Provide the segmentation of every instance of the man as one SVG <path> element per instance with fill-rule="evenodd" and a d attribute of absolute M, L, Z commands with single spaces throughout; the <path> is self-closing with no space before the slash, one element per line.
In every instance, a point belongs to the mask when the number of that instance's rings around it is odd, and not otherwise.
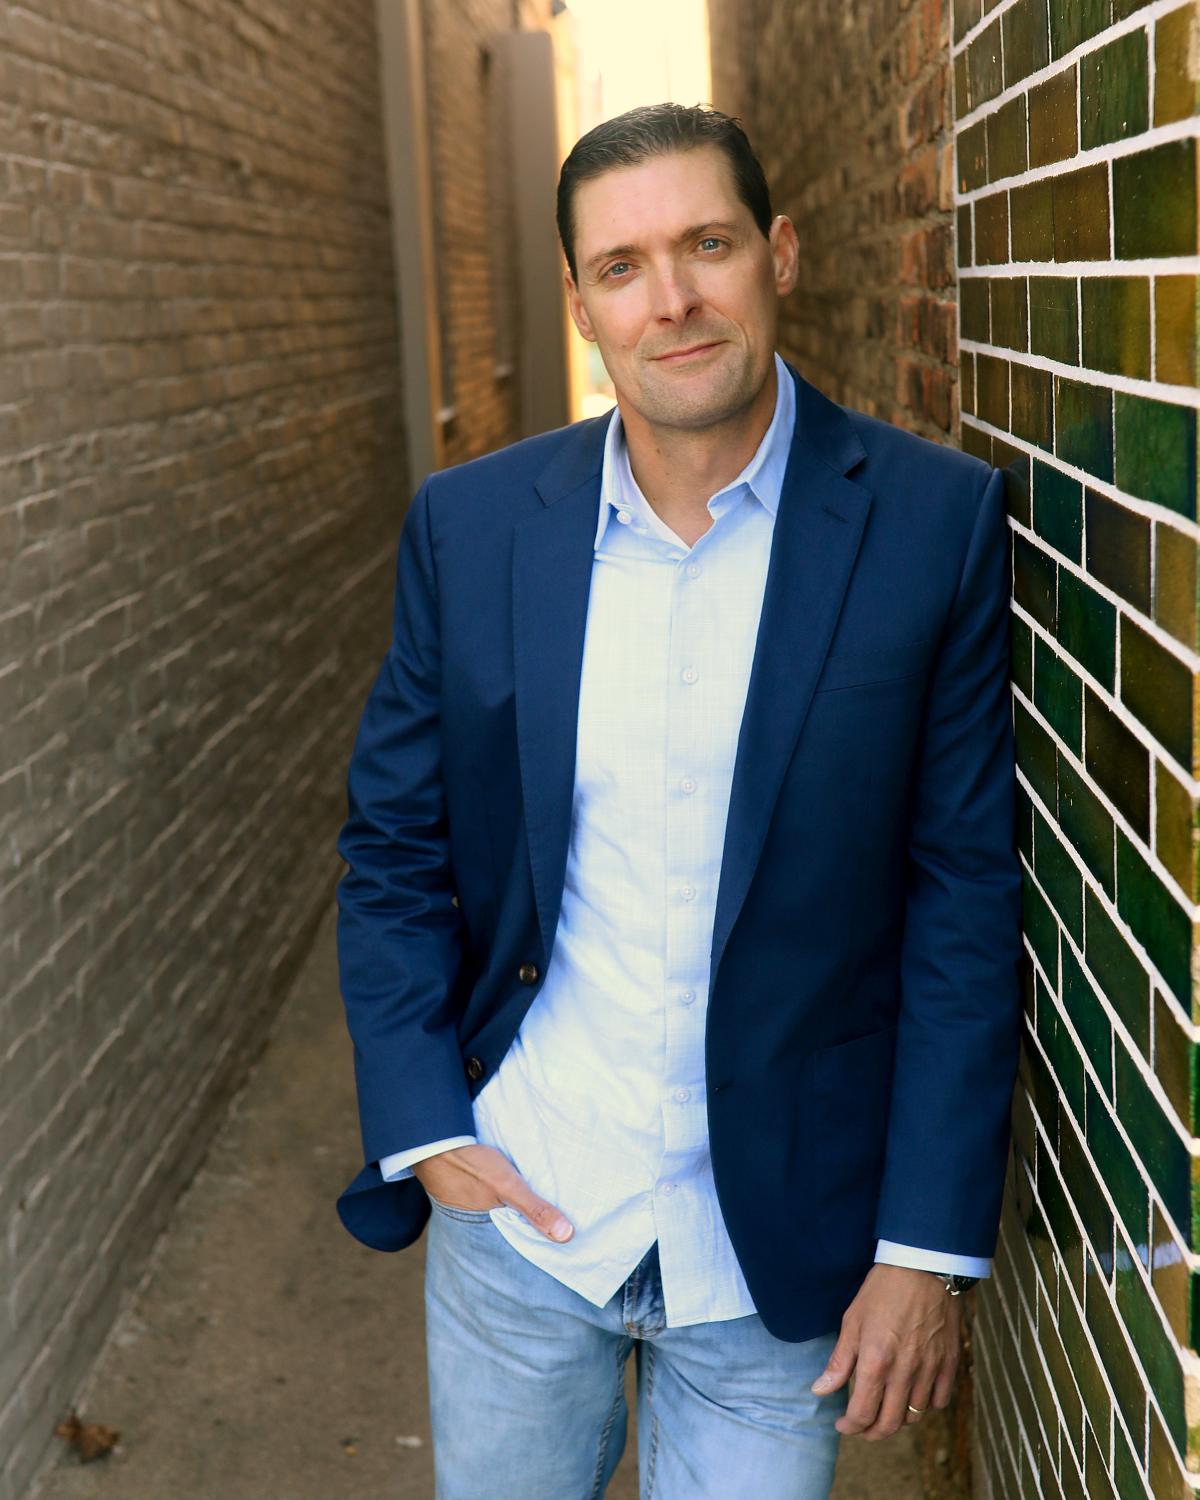
<path fill-rule="evenodd" d="M 625 1443 L 624 1364 L 636 1348 L 642 1493 L 653 1496 L 818 1500 L 828 1493 L 840 1433 L 882 1438 L 951 1397 L 960 1332 L 959 1291 L 988 1270 L 999 1214 L 1019 1032 L 1019 868 L 1013 847 L 1006 526 L 1000 471 L 829 401 L 774 353 L 780 300 L 794 288 L 801 249 L 738 125 L 719 112 L 665 105 L 633 111 L 585 135 L 563 165 L 557 204 L 571 316 L 611 373 L 618 409 L 427 479 L 400 536 L 393 639 L 365 710 L 350 769 L 338 943 L 367 1164 L 337 1201 L 346 1229 L 381 1251 L 410 1245 L 430 1218 L 425 1302 L 436 1471 L 442 1500 L 556 1500 L 601 1495 Z"/>

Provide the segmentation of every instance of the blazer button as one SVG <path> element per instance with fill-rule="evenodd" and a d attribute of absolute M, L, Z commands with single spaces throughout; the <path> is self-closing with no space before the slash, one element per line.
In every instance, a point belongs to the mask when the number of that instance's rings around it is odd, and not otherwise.
<path fill-rule="evenodd" d="M 465 1066 L 465 1070 L 468 1077 L 471 1081 L 476 1081 L 482 1077 L 485 1071 L 485 1066 L 481 1059 L 475 1056 L 472 1056 L 466 1059 Z"/>
<path fill-rule="evenodd" d="M 527 984 L 531 984 L 536 982 L 539 976 L 539 971 L 535 964 L 528 962 L 521 964 L 518 972 L 518 976 L 521 982 Z"/>

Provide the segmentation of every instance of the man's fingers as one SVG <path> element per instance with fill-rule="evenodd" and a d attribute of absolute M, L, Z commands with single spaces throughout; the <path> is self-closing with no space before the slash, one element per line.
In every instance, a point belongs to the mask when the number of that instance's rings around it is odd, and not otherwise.
<path fill-rule="evenodd" d="M 817 1395 L 826 1395 L 840 1388 L 849 1378 L 855 1367 L 856 1335 L 843 1328 L 822 1372 L 810 1387 Z"/>
<path fill-rule="evenodd" d="M 934 1381 L 929 1404 L 938 1409 L 944 1409 L 950 1404 L 957 1371 L 958 1357 L 957 1353 L 947 1359 L 942 1365 Z"/>
<path fill-rule="evenodd" d="M 515 1209 L 532 1225 L 550 1240 L 561 1243 L 571 1239 L 574 1228 L 558 1208 L 538 1196 L 514 1169 L 510 1176 L 506 1174 L 504 1181 L 495 1185 L 495 1189 L 507 1205 Z"/>
<path fill-rule="evenodd" d="M 906 1401 L 905 1419 L 908 1423 L 919 1421 L 922 1414 L 932 1405 L 932 1391 L 940 1366 L 922 1365 L 916 1375 Z M 913 1412 L 909 1407 L 917 1407 L 919 1412 Z"/>
<path fill-rule="evenodd" d="M 834 1424 L 838 1431 L 846 1435 L 858 1434 L 870 1427 L 876 1421 L 887 1380 L 888 1366 L 876 1356 L 864 1355 L 860 1352 L 855 1369 L 855 1385 L 845 1412 Z"/>
<path fill-rule="evenodd" d="M 875 1420 L 860 1431 L 865 1439 L 876 1440 L 893 1435 L 904 1424 L 907 1413 L 907 1405 L 915 1371 L 912 1364 L 898 1359 L 891 1367 L 882 1391 Z"/>
<path fill-rule="evenodd" d="M 443 1202 L 470 1210 L 490 1208 L 495 1204 L 478 1204 L 479 1188 L 485 1189 L 488 1195 L 514 1209 L 549 1239 L 560 1243 L 572 1238 L 573 1227 L 560 1210 L 537 1195 L 506 1156 L 494 1147 L 476 1144 L 448 1150 L 420 1164 L 420 1180 L 429 1192 Z"/>

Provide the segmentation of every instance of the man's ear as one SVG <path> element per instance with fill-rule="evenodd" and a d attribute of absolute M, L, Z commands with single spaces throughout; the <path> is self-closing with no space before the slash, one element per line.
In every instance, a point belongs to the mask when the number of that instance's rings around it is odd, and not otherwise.
<path fill-rule="evenodd" d="M 799 254 L 798 237 L 793 224 L 787 216 L 781 214 L 776 216 L 770 228 L 769 241 L 774 267 L 776 289 L 779 296 L 787 296 L 794 288 L 798 278 L 798 258 Z"/>
<path fill-rule="evenodd" d="M 563 273 L 564 286 L 566 291 L 569 311 L 573 322 L 581 336 L 589 342 L 596 342 L 595 334 L 571 272 L 568 266 Z"/>

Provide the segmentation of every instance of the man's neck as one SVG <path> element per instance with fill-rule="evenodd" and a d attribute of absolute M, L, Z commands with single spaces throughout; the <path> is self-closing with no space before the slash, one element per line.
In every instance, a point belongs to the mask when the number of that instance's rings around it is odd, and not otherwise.
<path fill-rule="evenodd" d="M 777 372 L 773 359 L 765 383 L 750 405 L 726 421 L 705 429 L 667 428 L 649 424 L 634 413 L 621 413 L 631 472 L 644 497 L 664 522 L 690 546 L 713 522 L 706 505 L 711 496 L 733 480 L 751 460 L 771 424 L 777 400 Z"/>

